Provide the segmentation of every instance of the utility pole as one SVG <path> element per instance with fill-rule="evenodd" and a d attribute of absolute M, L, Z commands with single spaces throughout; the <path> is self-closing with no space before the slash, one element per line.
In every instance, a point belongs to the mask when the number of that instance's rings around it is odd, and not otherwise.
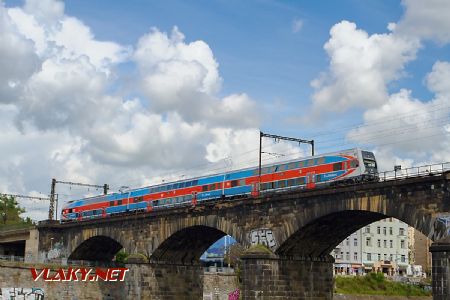
<path fill-rule="evenodd" d="M 53 220 L 53 216 L 55 215 L 55 200 L 57 203 L 58 199 L 58 198 L 56 194 L 55 195 L 56 185 L 58 183 L 67 185 L 71 185 L 87 187 L 99 188 L 103 189 L 104 196 L 105 195 L 106 195 L 108 191 L 109 187 L 108 184 L 100 185 L 89 184 L 73 182 L 63 181 L 59 181 L 54 178 L 52 180 L 51 186 L 50 201 L 48 218 L 49 220 Z"/>
<path fill-rule="evenodd" d="M 259 164 L 258 175 L 259 185 L 261 182 L 261 171 L 262 157 L 262 153 L 266 153 L 262 151 L 262 141 L 263 137 L 272 138 L 276 140 L 276 141 L 281 140 L 291 141 L 300 143 L 299 144 L 303 143 L 310 144 L 311 146 L 311 155 L 314 156 L 314 140 L 307 140 L 296 138 L 282 136 L 264 133 L 261 130 L 260 132 L 259 153 Z M 258 189 L 260 188 L 259 186 Z"/>
<path fill-rule="evenodd" d="M 55 193 L 56 183 L 56 179 L 53 178 L 52 180 L 51 187 L 50 199 L 49 210 L 48 218 L 49 220 L 53 220 L 54 211 Z"/>

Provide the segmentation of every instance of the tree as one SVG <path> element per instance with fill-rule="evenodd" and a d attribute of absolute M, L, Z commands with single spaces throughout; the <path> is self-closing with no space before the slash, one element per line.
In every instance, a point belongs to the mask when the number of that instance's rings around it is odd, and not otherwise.
<path fill-rule="evenodd" d="M 227 266 L 228 264 L 236 268 L 239 263 L 239 259 L 242 254 L 243 254 L 244 250 L 243 246 L 238 243 L 235 243 L 227 247 L 227 250 L 225 254 L 224 261 L 224 262 Z"/>
<path fill-rule="evenodd" d="M 20 215 L 25 212 L 25 209 L 21 207 L 14 197 L 0 196 L 0 214 L 1 220 L 0 226 L 3 227 L 10 225 L 31 225 L 32 221 L 29 217 L 25 218 L 21 217 Z"/>

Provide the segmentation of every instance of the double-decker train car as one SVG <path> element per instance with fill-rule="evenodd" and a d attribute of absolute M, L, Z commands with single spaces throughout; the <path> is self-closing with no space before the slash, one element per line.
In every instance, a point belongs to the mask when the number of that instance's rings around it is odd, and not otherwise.
<path fill-rule="evenodd" d="M 222 173 L 141 188 L 123 192 L 70 201 L 62 208 L 61 217 L 62 222 L 83 220 L 133 212 L 155 210 L 184 205 L 195 205 L 199 202 L 216 199 L 246 196 L 255 196 L 268 191 L 278 191 L 290 188 L 303 188 L 312 189 L 318 186 L 352 182 L 360 182 L 378 179 L 377 164 L 373 153 L 355 148 L 347 150 L 271 164 L 262 166 L 260 175 L 259 167 L 254 167 Z"/>

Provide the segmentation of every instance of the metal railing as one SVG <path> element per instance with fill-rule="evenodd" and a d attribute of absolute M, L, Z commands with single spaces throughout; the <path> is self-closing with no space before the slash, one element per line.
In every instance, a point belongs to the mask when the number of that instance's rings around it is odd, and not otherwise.
<path fill-rule="evenodd" d="M 378 175 L 380 181 L 386 181 L 393 180 L 427 176 L 438 175 L 450 170 L 450 161 L 445 163 L 424 165 L 422 166 L 412 167 L 404 169 L 393 170 L 389 171 L 379 172 Z"/>
<path fill-rule="evenodd" d="M 51 264 L 66 266 L 69 265 L 77 266 L 96 267 L 120 267 L 124 264 L 111 261 L 98 261 L 76 260 L 70 260 L 63 258 L 47 259 L 49 258 L 31 259 L 29 260 L 24 258 L 23 256 L 7 255 L 0 255 L 0 261 L 23 262 Z"/>
<path fill-rule="evenodd" d="M 0 255 L 0 260 L 6 261 L 19 262 L 24 262 L 24 257 L 20 256 L 10 255 Z"/>

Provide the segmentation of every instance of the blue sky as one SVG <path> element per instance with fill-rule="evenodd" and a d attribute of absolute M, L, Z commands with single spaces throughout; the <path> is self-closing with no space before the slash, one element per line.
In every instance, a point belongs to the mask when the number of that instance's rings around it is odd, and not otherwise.
<path fill-rule="evenodd" d="M 283 123 L 288 116 L 303 114 L 313 92 L 309 82 L 328 67 L 328 58 L 322 47 L 329 38 L 330 27 L 343 20 L 354 22 L 361 28 L 369 33 L 387 33 L 387 23 L 398 21 L 404 12 L 404 8 L 399 1 L 302 1 L 129 1 L 125 3 L 118 1 L 77 1 L 65 1 L 67 14 L 78 17 L 92 29 L 98 39 L 118 41 L 123 44 L 132 45 L 153 26 L 168 33 L 176 25 L 185 34 L 187 41 L 203 40 L 211 47 L 220 66 L 219 68 L 223 81 L 222 95 L 237 92 L 245 92 L 266 105 L 281 101 L 285 104 L 275 115 L 271 115 L 262 126 L 264 130 L 292 134 L 302 134 Z M 406 69 L 409 75 L 389 85 L 389 89 L 394 92 L 401 88 L 412 89 L 414 97 L 429 100 L 432 96 L 423 83 L 423 78 L 437 59 L 450 60 L 450 48 L 433 42 L 428 42 L 418 55 L 418 59 L 410 63 Z M 361 121 L 361 113 L 355 113 L 348 116 L 352 124 Z M 302 21 L 302 28 L 297 32 L 293 32 L 293 24 L 297 19 Z"/>
<path fill-rule="evenodd" d="M 94 183 L 109 183 L 112 187 L 139 186 L 257 164 L 258 131 L 315 139 L 318 154 L 356 146 L 375 151 L 381 169 L 388 170 L 395 164 L 406 166 L 449 161 L 450 61 L 450 4 L 447 0 L 359 1 L 179 1 L 36 0 L 18 1 L 0 0 L 0 114 L 3 122 L 0 126 L 0 155 L 7 158 L 0 163 L 0 191 L 36 195 L 47 195 L 51 178 Z M 284 153 L 289 158 L 308 154 L 309 148 L 267 140 L 266 152 Z M 26 203 L 36 218 L 45 217 L 45 205 Z M 81 190 L 62 190 L 66 201 L 93 192 Z M 274 157 L 263 157 L 266 163 L 273 161 Z"/>

